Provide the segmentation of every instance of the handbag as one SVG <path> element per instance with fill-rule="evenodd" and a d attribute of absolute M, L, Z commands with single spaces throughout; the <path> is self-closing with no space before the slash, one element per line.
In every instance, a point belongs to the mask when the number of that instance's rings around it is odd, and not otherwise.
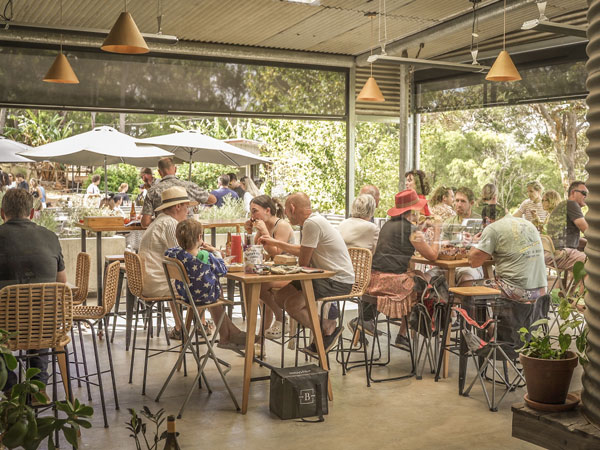
<path fill-rule="evenodd" d="M 270 378 L 270 411 L 283 420 L 299 418 L 307 422 L 324 422 L 324 415 L 328 414 L 328 400 L 327 396 L 328 372 L 314 364 L 300 367 L 278 368 L 272 368 Z M 304 420 L 304 417 L 318 416 L 318 420 L 310 421 Z"/>

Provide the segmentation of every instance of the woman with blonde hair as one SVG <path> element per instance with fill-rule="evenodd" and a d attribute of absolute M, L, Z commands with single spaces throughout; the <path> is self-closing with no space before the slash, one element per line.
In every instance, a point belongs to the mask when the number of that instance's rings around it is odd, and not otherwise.
<path fill-rule="evenodd" d="M 535 223 L 544 223 L 548 214 L 544 209 L 542 205 L 542 197 L 543 187 L 540 182 L 534 180 L 526 184 L 527 192 L 529 198 L 522 202 L 518 210 L 512 215 L 515 217 L 523 217 L 528 220 Z"/>
<path fill-rule="evenodd" d="M 34 198 L 39 198 L 41 203 L 41 208 L 44 209 L 46 208 L 46 193 L 44 188 L 39 184 L 37 179 L 33 178 L 29 181 L 30 191 Z"/>
<path fill-rule="evenodd" d="M 245 176 L 240 179 L 240 184 L 242 188 L 243 188 L 245 192 L 243 197 L 244 205 L 246 212 L 250 213 L 250 204 L 253 198 L 262 195 L 254 182 L 251 177 Z"/>
<path fill-rule="evenodd" d="M 492 223 L 501 218 L 506 214 L 506 210 L 498 202 L 498 193 L 496 185 L 488 182 L 482 189 L 481 202 L 481 215 L 485 225 Z"/>
<path fill-rule="evenodd" d="M 454 193 L 451 187 L 443 186 L 438 186 L 433 192 L 430 197 L 429 203 L 431 206 L 430 210 L 432 215 L 439 218 L 443 221 L 457 214 L 452 207 L 454 200 Z"/>

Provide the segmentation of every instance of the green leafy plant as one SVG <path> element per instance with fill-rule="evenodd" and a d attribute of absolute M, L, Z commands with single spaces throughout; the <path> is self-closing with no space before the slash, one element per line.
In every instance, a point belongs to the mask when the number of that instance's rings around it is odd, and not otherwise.
<path fill-rule="evenodd" d="M 131 432 L 130 437 L 134 438 L 137 450 L 144 448 L 148 450 L 156 450 L 158 447 L 158 443 L 167 438 L 167 430 L 159 431 L 165 421 L 163 408 L 154 413 L 147 407 L 143 405 L 143 409 L 138 413 L 132 408 L 128 409 L 131 416 L 129 421 L 125 423 L 127 429 Z M 154 435 L 150 439 L 147 435 L 151 426 L 154 431 Z M 150 422 L 145 422 L 141 416 L 145 417 Z"/>
<path fill-rule="evenodd" d="M 589 361 L 586 355 L 587 347 L 587 338 L 589 330 L 580 311 L 576 308 L 581 305 L 586 292 L 584 281 L 586 273 L 583 262 L 577 262 L 573 268 L 573 281 L 564 296 L 558 290 L 552 291 L 552 300 L 557 306 L 557 313 L 560 318 L 558 326 L 558 334 L 552 334 L 548 319 L 542 319 L 535 322 L 531 325 L 531 331 L 524 327 L 519 330 L 520 338 L 524 345 L 517 351 L 527 356 L 543 359 L 563 359 L 570 348 L 574 338 L 576 351 L 579 361 L 583 366 Z"/>
<path fill-rule="evenodd" d="M 244 208 L 244 204 L 242 199 L 235 199 L 230 196 L 226 196 L 223 200 L 223 204 L 220 208 L 215 206 L 203 209 L 199 212 L 200 219 L 208 219 L 212 220 L 221 219 L 237 219 L 246 217 L 247 214 Z"/>
<path fill-rule="evenodd" d="M 12 386 L 9 394 L 2 394 L 0 401 L 0 444 L 9 449 L 22 447 L 26 450 L 34 450 L 39 448 L 45 441 L 48 449 L 53 450 L 58 443 L 54 441 L 55 433 L 61 432 L 69 443 L 75 448 L 79 448 L 80 427 L 90 428 L 91 424 L 87 419 L 93 415 L 93 408 L 85 405 L 76 400 L 72 403 L 68 400 L 64 402 L 56 402 L 56 408 L 67 417 L 41 416 L 37 415 L 29 403 L 32 399 L 45 406 L 49 401 L 44 393 L 46 387 L 44 383 L 33 378 L 41 372 L 36 368 L 29 368 L 25 374 L 25 381 Z M 17 360 L 6 345 L 11 334 L 0 329 L 0 352 L 2 356 L 0 360 L 0 389 L 4 388 L 8 377 L 8 371 L 17 369 Z"/>
<path fill-rule="evenodd" d="M 129 186 L 128 195 L 135 197 L 139 192 L 139 185 L 142 183 L 139 175 L 139 169 L 132 165 L 120 163 L 122 164 L 111 165 L 107 167 L 107 184 L 109 192 L 117 192 L 119 187 L 123 183 L 127 183 Z M 104 167 L 98 167 L 88 178 L 84 184 L 83 188 L 87 188 L 91 182 L 92 175 L 101 175 L 101 181 L 99 187 L 100 191 L 104 193 Z"/>

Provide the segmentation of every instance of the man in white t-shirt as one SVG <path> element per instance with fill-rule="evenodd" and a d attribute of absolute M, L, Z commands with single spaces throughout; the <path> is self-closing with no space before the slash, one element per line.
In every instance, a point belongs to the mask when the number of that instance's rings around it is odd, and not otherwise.
<path fill-rule="evenodd" d="M 285 213 L 292 225 L 298 225 L 302 227 L 300 245 L 280 241 L 270 237 L 261 237 L 259 243 L 275 245 L 285 252 L 298 256 L 300 266 L 308 266 L 336 272 L 334 276 L 328 279 L 316 279 L 312 281 L 316 299 L 332 296 L 345 295 L 351 291 L 355 278 L 353 267 L 347 248 L 339 232 L 323 216 L 312 212 L 310 199 L 303 193 L 294 193 L 287 198 L 285 206 Z M 293 318 L 306 327 L 311 328 L 309 311 L 306 307 L 299 282 L 293 282 L 280 289 L 275 297 L 275 301 L 281 308 L 285 302 L 286 309 Z M 322 321 L 322 332 L 326 351 L 330 350 L 343 330 L 342 326 L 336 327 L 339 311 L 334 303 L 330 303 L 330 307 L 325 309 Z"/>

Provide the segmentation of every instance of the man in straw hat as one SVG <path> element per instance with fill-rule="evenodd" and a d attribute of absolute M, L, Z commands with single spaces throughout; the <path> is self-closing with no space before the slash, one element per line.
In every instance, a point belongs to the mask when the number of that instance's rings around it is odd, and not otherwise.
<path fill-rule="evenodd" d="M 189 208 L 198 204 L 189 198 L 185 188 L 178 186 L 173 186 L 161 192 L 161 205 L 156 208 L 156 212 L 161 212 L 144 233 L 140 245 L 139 255 L 144 261 L 145 270 L 143 292 L 144 296 L 153 297 L 170 296 L 170 291 L 165 276 L 162 264 L 166 250 L 177 246 L 176 231 L 177 224 L 187 218 Z M 181 325 L 175 316 L 176 325 L 174 330 L 181 330 Z M 176 338 L 177 331 L 170 333 Z"/>

